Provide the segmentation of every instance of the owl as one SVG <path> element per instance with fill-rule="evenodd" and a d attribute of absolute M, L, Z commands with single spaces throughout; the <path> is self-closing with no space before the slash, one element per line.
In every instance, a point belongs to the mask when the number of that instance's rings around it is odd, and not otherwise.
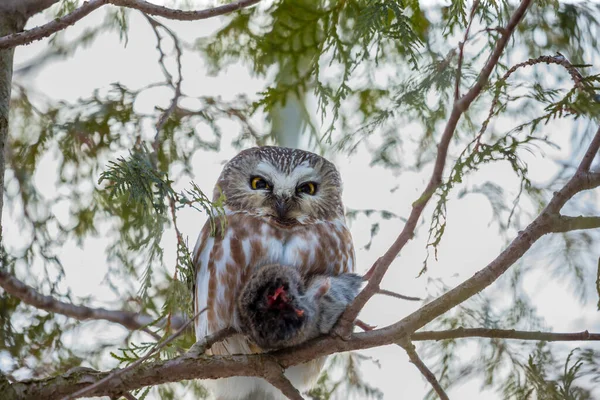
<path fill-rule="evenodd" d="M 214 201 L 224 195 L 225 224 L 216 223 L 216 232 L 212 231 L 210 222 L 206 223 L 200 234 L 193 253 L 195 272 L 194 305 L 196 312 L 207 308 L 194 322 L 197 340 L 227 327 L 232 327 L 240 333 L 214 345 L 206 352 L 217 355 L 261 353 L 274 346 L 247 332 L 249 319 L 240 314 L 240 297 L 243 291 L 252 293 L 262 269 L 275 265 L 285 269 L 283 278 L 295 283 L 299 294 L 313 293 L 311 298 L 323 304 L 324 299 L 336 299 L 335 292 L 330 289 L 340 283 L 327 278 L 353 273 L 355 266 L 355 255 L 351 235 L 345 221 L 340 174 L 331 162 L 311 152 L 281 147 L 263 146 L 242 151 L 225 165 L 216 183 L 213 195 Z M 231 377 L 204 382 L 218 400 L 285 399 L 280 392 L 262 379 L 251 377 Z M 285 373 L 292 384 L 301 390 L 309 388 L 317 378 L 326 358 L 320 358 L 309 362 L 288 368 Z M 270 305 L 285 302 L 302 322 L 307 315 L 302 314 L 311 310 L 295 307 L 292 300 L 293 293 L 284 293 L 276 287 L 267 299 Z M 314 336 L 315 329 L 322 330 L 323 324 L 316 328 L 308 328 L 306 336 Z M 338 308 L 339 303 L 334 306 L 320 316 Z"/>

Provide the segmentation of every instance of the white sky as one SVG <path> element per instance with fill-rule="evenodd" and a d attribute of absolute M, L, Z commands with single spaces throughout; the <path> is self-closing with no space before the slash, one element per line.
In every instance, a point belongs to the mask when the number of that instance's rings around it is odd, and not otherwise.
<path fill-rule="evenodd" d="M 430 257 L 427 277 L 415 278 L 425 257 L 428 222 L 419 226 L 419 235 L 407 245 L 386 276 L 382 287 L 409 295 L 427 296 L 426 285 L 428 278 L 443 278 L 446 284 L 454 285 L 469 277 L 476 271 L 482 268 L 500 252 L 504 243 L 492 218 L 491 207 L 483 195 L 469 195 L 458 201 L 451 201 L 448 208 L 448 226 L 439 251 L 439 262 Z M 154 35 L 144 19 L 132 12 L 128 46 L 124 48 L 114 33 L 100 38 L 88 49 L 80 50 L 70 59 L 50 63 L 36 74 L 18 82 L 50 97 L 73 102 L 117 81 L 134 88 L 163 79 L 157 61 Z M 396 176 L 384 168 L 368 166 L 370 158 L 366 151 L 362 150 L 349 159 L 339 155 L 331 159 L 340 167 L 345 186 L 344 200 L 347 207 L 354 209 L 370 208 L 388 210 L 405 217 L 428 179 L 430 168 L 418 174 L 409 172 Z M 537 272 L 528 277 L 527 291 L 549 326 L 557 331 L 600 331 L 599 316 L 592 304 L 584 308 L 560 282 L 552 281 L 540 267 Z M 414 366 L 409 363 L 403 349 L 391 346 L 363 352 L 381 361 L 380 370 L 365 362 L 363 370 L 369 382 L 383 391 L 386 399 L 421 399 L 429 387 Z M 86 241 L 83 249 L 70 242 L 59 255 L 65 266 L 68 284 L 76 297 L 92 295 L 101 304 L 113 300 L 111 292 L 101 282 L 106 271 L 103 238 Z M 251 77 L 243 66 L 231 66 L 218 77 L 205 76 L 202 58 L 188 53 L 183 59 L 184 91 L 191 95 L 218 95 L 225 99 L 231 99 L 242 93 L 252 94 L 263 89 L 265 83 Z M 351 227 L 357 250 L 359 272 L 367 270 L 393 241 L 402 228 L 402 222 L 395 220 L 381 221 L 381 229 L 369 252 L 362 248 L 369 240 L 370 221 L 360 217 Z M 194 158 L 195 181 L 205 192 L 210 192 L 224 162 L 236 153 L 229 145 L 226 130 L 220 153 L 200 153 Z M 417 308 L 419 304 L 377 297 L 366 306 L 362 319 L 373 325 L 383 326 L 396 321 Z M 566 137 L 561 150 L 547 150 L 545 157 L 537 153 L 527 157 L 533 179 L 539 181 L 548 180 L 557 169 L 553 161 L 570 155 Z M 218 27 L 220 19 L 216 18 L 205 22 L 165 22 L 186 40 L 191 41 L 197 36 L 208 34 Z M 500 164 L 483 168 L 473 180 L 483 182 L 490 178 L 514 192 L 517 188 L 517 181 L 509 167 Z M 204 222 L 204 216 L 189 210 L 180 212 L 179 227 L 193 242 Z M 56 173 L 53 160 L 49 159 L 37 172 L 34 182 L 43 193 L 52 193 Z M 152 112 L 155 105 L 164 106 L 170 101 L 170 93 L 150 91 L 136 105 L 141 111 Z M 455 399 L 481 399 L 478 382 L 452 388 L 448 394 Z M 48 44 L 46 40 L 16 49 L 17 66 L 44 50 Z M 103 12 L 98 10 L 68 30 L 69 37 L 102 20 Z M 5 208 L 5 236 L 8 243 L 16 238 L 14 221 Z M 174 260 L 173 233 L 166 232 L 166 261 Z M 97 334 L 108 339 L 122 331 L 109 329 Z M 568 122 L 548 128 L 570 132 Z M 30 21 L 28 28 L 37 25 L 44 18 L 36 17 Z M 400 188 L 393 193 L 389 192 L 394 185 Z M 26 278 L 26 271 L 21 271 L 21 278 Z M 431 215 L 429 207 L 424 215 Z M 494 399 L 489 393 L 484 397 Z"/>

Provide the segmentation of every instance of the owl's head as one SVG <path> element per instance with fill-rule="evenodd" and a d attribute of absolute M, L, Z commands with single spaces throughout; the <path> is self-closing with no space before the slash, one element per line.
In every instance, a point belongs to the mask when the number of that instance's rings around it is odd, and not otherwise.
<path fill-rule="evenodd" d="M 247 149 L 241 152 L 226 164 L 218 180 L 214 196 L 218 197 L 222 191 L 226 199 L 225 204 L 230 210 L 245 211 L 258 215 L 271 217 L 282 223 L 292 223 L 313 220 L 332 220 L 343 217 L 342 191 L 340 175 L 334 165 L 319 155 L 306 151 L 281 147 L 266 146 Z"/>

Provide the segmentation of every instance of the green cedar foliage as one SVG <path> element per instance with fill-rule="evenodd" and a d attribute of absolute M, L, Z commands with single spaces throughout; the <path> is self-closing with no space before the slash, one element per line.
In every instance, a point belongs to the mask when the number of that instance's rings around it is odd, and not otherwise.
<path fill-rule="evenodd" d="M 106 283 L 123 302 L 116 307 L 147 313 L 157 320 L 191 314 L 192 267 L 189 240 L 178 231 L 175 218 L 182 207 L 192 207 L 208 216 L 215 234 L 220 230 L 223 197 L 212 202 L 194 182 L 183 193 L 173 190 L 173 183 L 191 179 L 191 158 L 199 151 L 219 151 L 222 139 L 239 147 L 275 143 L 277 137 L 266 127 L 291 93 L 302 99 L 303 117 L 309 119 L 315 104 L 318 124 L 308 121 L 315 149 L 352 155 L 360 147 L 372 150 L 372 163 L 400 172 L 428 168 L 453 102 L 459 53 L 457 47 L 469 22 L 472 2 L 458 0 L 442 6 L 411 0 L 275 0 L 226 16 L 217 32 L 160 55 L 165 79 L 135 90 L 117 82 L 73 103 L 58 102 L 31 92 L 19 83 L 50 59 L 71 57 L 80 47 L 93 46 L 98 35 L 116 31 L 124 45 L 128 45 L 130 11 L 107 7 L 105 20 L 72 39 L 62 32 L 53 36 L 45 53 L 15 73 L 5 195 L 10 212 L 15 214 L 25 245 L 3 251 L 3 266 L 40 291 L 66 301 L 89 301 L 93 299 L 73 299 L 63 286 L 64 274 L 57 252 L 66 243 L 101 235 L 108 238 Z M 575 158 L 599 119 L 598 76 L 600 9 L 595 4 L 536 1 L 529 10 L 480 96 L 458 125 L 444 179 L 434 195 L 432 214 L 426 215 L 429 231 L 428 252 L 436 253 L 444 237 L 449 200 L 470 193 L 483 193 L 489 200 L 501 234 L 508 238 L 548 197 L 548 186 L 531 183 L 523 152 L 542 150 L 554 142 L 548 125 L 560 118 L 593 122 L 576 125 L 572 137 Z M 418 348 L 444 387 L 477 378 L 483 387 L 510 398 L 591 399 L 589 380 L 598 381 L 598 356 L 590 349 L 565 351 L 565 346 L 483 339 L 458 339 L 424 344 Z M 63 339 L 81 328 L 81 322 L 35 310 L 3 292 L 0 296 L 0 349 L 7 351 L 12 362 L 7 374 L 24 367 L 33 377 L 58 373 L 83 363 L 102 367 L 102 356 L 110 352 L 120 362 L 128 365 L 154 345 L 131 333 L 122 344 L 100 342 L 92 349 L 70 349 Z M 179 60 L 176 50 L 203 56 L 209 74 L 220 74 L 229 65 L 240 63 L 269 83 L 260 91 L 227 102 L 217 97 L 191 97 L 201 105 L 193 110 L 175 106 L 148 114 L 137 112 L 134 103 L 143 92 L 160 86 L 177 92 L 177 83 L 165 66 L 164 59 Z M 427 328 L 448 329 L 461 326 L 543 329 L 545 325 L 521 289 L 523 273 L 533 268 L 518 264 L 496 287 L 474 297 L 431 323 Z M 474 82 L 515 6 L 505 1 L 481 1 L 475 12 L 462 63 L 460 91 L 463 95 Z M 568 261 L 552 267 L 552 273 L 570 280 L 582 301 L 597 300 L 600 286 L 581 294 L 597 276 L 588 248 L 599 239 L 591 232 L 556 235 L 552 247 Z M 336 356 L 310 395 L 319 400 L 354 392 L 360 398 L 380 398 L 381 393 L 360 379 L 358 354 L 348 357 Z M 493 181 L 473 186 L 468 179 L 487 163 L 508 163 L 521 189 L 515 199 Z M 33 180 L 45 156 L 57 161 L 59 167 L 54 193 L 40 193 Z M 370 242 L 377 239 L 380 220 L 403 219 L 387 210 L 350 210 L 349 219 L 362 215 L 372 218 Z M 175 226 L 177 251 L 175 274 L 164 258 L 164 229 Z M 183 390 L 205 395 L 195 382 L 157 388 L 158 398 L 177 398 Z M 192 335 L 185 335 L 155 356 L 166 359 L 192 343 Z M 78 5 L 79 1 L 63 0 L 48 12 L 54 16 L 64 15 Z M 503 290 L 511 292 L 515 301 L 501 307 L 494 303 L 494 295 Z M 461 357 L 461 350 L 475 341 L 481 356 L 473 360 Z M 236 120 L 240 131 L 222 135 L 219 120 Z M 68 218 L 59 218 L 52 213 L 54 205 L 69 204 Z M 432 279 L 431 290 L 438 294 L 450 288 Z M 196 135 L 199 122 L 208 127 L 210 139 Z M 23 274 L 34 263 L 43 273 L 37 277 Z M 565 68 L 560 57 L 570 61 L 574 69 Z M 555 180 L 559 182 L 570 171 L 567 167 Z M 165 331 L 150 326 L 164 338 Z"/>

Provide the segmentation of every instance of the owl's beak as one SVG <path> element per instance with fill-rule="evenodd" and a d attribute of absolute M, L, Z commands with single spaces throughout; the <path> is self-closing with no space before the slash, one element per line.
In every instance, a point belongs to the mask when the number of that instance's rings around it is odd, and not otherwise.
<path fill-rule="evenodd" d="M 275 201 L 275 210 L 277 214 L 277 216 L 281 219 L 286 219 L 287 217 L 287 213 L 289 212 L 290 208 L 290 199 L 286 197 L 277 197 Z"/>

